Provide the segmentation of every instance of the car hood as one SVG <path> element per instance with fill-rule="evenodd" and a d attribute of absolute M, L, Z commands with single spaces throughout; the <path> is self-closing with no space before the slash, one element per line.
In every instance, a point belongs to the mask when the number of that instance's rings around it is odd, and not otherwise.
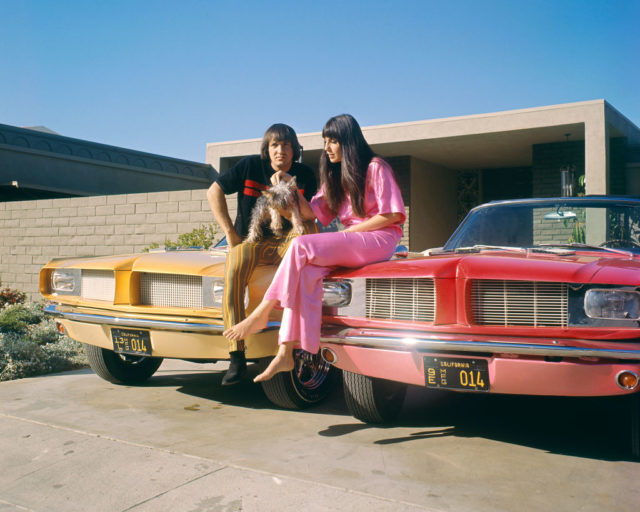
<path fill-rule="evenodd" d="M 130 255 L 77 258 L 52 260 L 45 267 L 50 268 L 76 268 L 96 270 L 111 270 L 161 273 L 222 276 L 224 273 L 224 264 L 226 257 L 225 251 L 177 250 L 175 251 L 164 251 Z"/>
<path fill-rule="evenodd" d="M 488 279 L 588 283 L 640 285 L 640 258 L 614 254 L 574 253 L 565 255 L 531 252 L 484 251 L 479 253 L 430 256 L 407 259 L 398 259 L 369 265 L 357 270 L 342 269 L 333 273 L 330 277 L 343 278 L 367 277 L 374 278 L 405 277 L 424 277 L 474 279 Z"/>

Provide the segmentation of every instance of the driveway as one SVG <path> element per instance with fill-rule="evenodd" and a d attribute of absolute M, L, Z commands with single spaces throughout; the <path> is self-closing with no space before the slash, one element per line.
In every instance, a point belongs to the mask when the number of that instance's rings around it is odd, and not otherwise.
<path fill-rule="evenodd" d="M 332 511 L 346 510 L 381 511 L 463 511 L 635 510 L 640 502 L 640 465 L 627 457 L 628 412 L 624 400 L 566 399 L 435 393 L 412 387 L 400 418 L 387 428 L 364 425 L 350 416 L 339 389 L 321 406 L 305 411 L 278 410 L 264 397 L 259 386 L 248 382 L 231 389 L 219 386 L 226 364 L 200 365 L 179 361 L 165 361 L 154 377 L 143 387 L 117 386 L 103 381 L 87 370 L 0 383 L 0 511 Z"/>

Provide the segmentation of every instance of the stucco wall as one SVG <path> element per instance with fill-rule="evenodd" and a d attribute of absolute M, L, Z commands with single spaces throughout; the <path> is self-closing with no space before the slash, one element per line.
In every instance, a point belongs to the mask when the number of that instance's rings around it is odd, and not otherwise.
<path fill-rule="evenodd" d="M 442 246 L 457 227 L 457 199 L 456 195 L 457 175 L 456 171 L 437 166 L 416 158 L 411 158 L 411 213 L 414 219 L 409 231 L 410 249 L 416 251 L 420 251 L 430 248 Z"/>
<path fill-rule="evenodd" d="M 53 258 L 63 257 L 111 255 L 138 252 L 155 242 L 161 245 L 168 239 L 174 240 L 179 235 L 214 220 L 206 199 L 206 190 L 177 191 L 114 195 L 80 198 L 66 198 L 30 201 L 0 202 L 0 280 L 4 286 L 20 289 L 36 300 L 39 296 L 38 285 L 38 274 L 40 267 Z M 231 218 L 235 218 L 235 199 L 228 197 Z"/>

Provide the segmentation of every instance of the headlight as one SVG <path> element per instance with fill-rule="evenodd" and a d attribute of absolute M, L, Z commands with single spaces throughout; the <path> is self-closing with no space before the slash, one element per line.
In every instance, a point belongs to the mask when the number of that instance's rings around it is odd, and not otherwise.
<path fill-rule="evenodd" d="M 202 283 L 203 303 L 203 307 L 212 307 L 221 308 L 222 304 L 224 285 L 224 280 L 221 278 L 205 276 L 204 275 Z"/>
<path fill-rule="evenodd" d="M 207 307 L 223 308 L 224 279 L 222 278 L 203 276 L 203 305 Z M 245 290 L 244 303 L 245 308 L 247 308 L 249 304 L 249 291 L 247 287 Z"/>
<path fill-rule="evenodd" d="M 586 315 L 591 318 L 603 319 L 640 320 L 640 293 L 632 290 L 608 289 L 591 289 L 586 292 L 584 300 L 584 307 Z"/>
<path fill-rule="evenodd" d="M 214 307 L 222 307 L 223 299 L 224 283 L 222 279 L 215 279 L 212 284 L 212 291 Z"/>
<path fill-rule="evenodd" d="M 80 295 L 80 283 L 81 269 L 55 269 L 51 275 L 51 289 L 52 293 L 68 295 Z"/>
<path fill-rule="evenodd" d="M 323 297 L 322 301 L 324 306 L 333 307 L 345 307 L 351 303 L 352 293 L 351 281 L 344 280 L 346 281 L 323 281 Z"/>

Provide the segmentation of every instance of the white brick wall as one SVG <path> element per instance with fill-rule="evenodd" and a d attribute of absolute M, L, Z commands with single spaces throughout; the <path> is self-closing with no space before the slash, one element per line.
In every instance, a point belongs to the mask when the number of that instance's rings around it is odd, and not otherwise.
<path fill-rule="evenodd" d="M 214 222 L 206 197 L 206 189 L 198 190 L 145 193 L 0 203 L 0 280 L 3 287 L 7 286 L 26 292 L 31 300 L 40 299 L 38 277 L 40 268 L 53 258 L 84 256 L 100 256 L 140 252 L 154 242 L 162 246 L 167 239 L 174 240 L 180 235 L 208 223 Z M 235 196 L 227 196 L 230 216 L 235 219 L 236 209 Z M 407 221 L 404 227 L 404 236 L 400 243 L 408 245 L 409 208 L 406 207 Z"/>
<path fill-rule="evenodd" d="M 99 256 L 139 252 L 154 242 L 162 245 L 166 239 L 174 240 L 181 234 L 205 224 L 214 222 L 206 197 L 206 188 L 195 190 L 130 194 L 76 198 L 68 198 L 0 203 L 0 279 L 3 287 L 8 286 L 25 292 L 34 300 L 39 299 L 38 276 L 40 268 L 52 258 L 83 256 Z M 235 218 L 235 198 L 227 197 L 231 216 Z"/>

